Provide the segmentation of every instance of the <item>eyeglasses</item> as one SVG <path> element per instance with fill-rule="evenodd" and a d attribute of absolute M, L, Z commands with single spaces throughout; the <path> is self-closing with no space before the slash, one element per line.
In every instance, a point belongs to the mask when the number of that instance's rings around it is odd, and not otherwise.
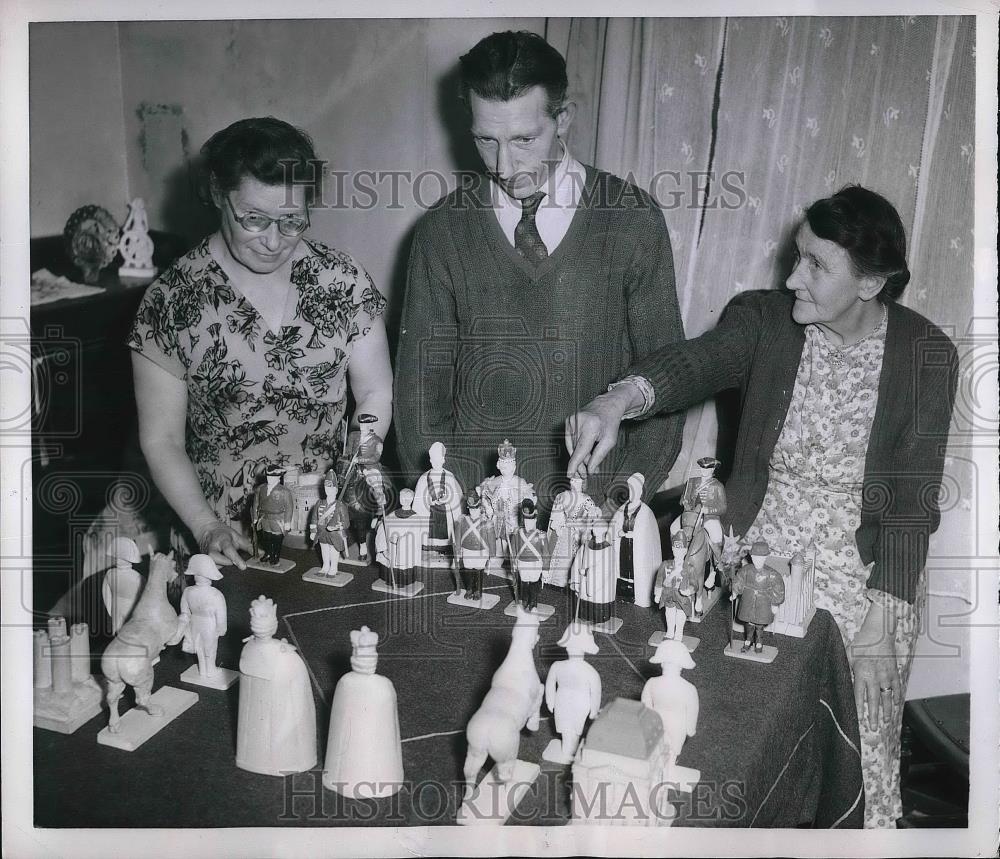
<path fill-rule="evenodd" d="M 224 195 L 227 203 L 235 219 L 245 231 L 256 233 L 262 232 L 269 228 L 272 223 L 276 223 L 279 231 L 283 236 L 292 237 L 300 235 L 311 225 L 307 216 L 291 214 L 283 215 L 277 218 L 273 218 L 258 212 L 251 212 L 241 215 L 237 213 L 228 195 Z"/>

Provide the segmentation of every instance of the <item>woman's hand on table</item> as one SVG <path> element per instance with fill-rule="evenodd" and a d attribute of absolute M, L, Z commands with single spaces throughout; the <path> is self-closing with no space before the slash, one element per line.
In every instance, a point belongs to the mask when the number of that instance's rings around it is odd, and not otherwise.
<path fill-rule="evenodd" d="M 872 602 L 865 619 L 849 648 L 848 655 L 853 674 L 854 690 L 859 715 L 865 712 L 864 706 L 867 702 L 867 723 L 871 731 L 894 724 L 897 716 L 897 707 L 901 707 L 903 692 L 896 659 L 894 619 L 885 605 L 879 602 Z"/>
<path fill-rule="evenodd" d="M 238 552 L 242 550 L 248 554 L 252 554 L 252 547 L 249 540 L 222 522 L 217 521 L 200 530 L 197 536 L 199 547 L 202 552 L 211 556 L 218 565 L 235 565 L 241 570 L 246 570 L 246 563 Z"/>

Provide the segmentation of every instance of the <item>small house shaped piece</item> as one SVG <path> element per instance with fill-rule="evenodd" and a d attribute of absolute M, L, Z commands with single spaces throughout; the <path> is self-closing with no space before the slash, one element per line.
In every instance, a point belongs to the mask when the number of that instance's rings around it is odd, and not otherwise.
<path fill-rule="evenodd" d="M 639 701 L 617 698 L 600 712 L 580 746 L 572 768 L 572 822 L 617 825 L 670 826 L 676 813 L 668 798 L 667 768 L 668 764 L 668 748 L 660 716 Z"/>

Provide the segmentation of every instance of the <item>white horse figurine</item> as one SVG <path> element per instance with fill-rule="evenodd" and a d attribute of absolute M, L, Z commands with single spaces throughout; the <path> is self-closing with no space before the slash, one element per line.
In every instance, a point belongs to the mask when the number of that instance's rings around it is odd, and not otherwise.
<path fill-rule="evenodd" d="M 118 704 L 127 684 L 135 688 L 136 706 L 145 710 L 152 716 L 162 715 L 162 709 L 149 703 L 154 678 L 153 663 L 164 646 L 179 643 L 183 636 L 183 628 L 179 622 L 178 615 L 167 600 L 166 586 L 177 577 L 172 552 L 165 556 L 157 552 L 151 559 L 148 581 L 132 613 L 102 655 L 101 668 L 108 682 L 107 701 L 110 711 L 109 732 L 116 733 L 120 732 Z"/>
<path fill-rule="evenodd" d="M 511 781 L 519 749 L 521 728 L 526 727 L 530 731 L 538 730 L 544 690 L 535 666 L 533 652 L 538 639 L 538 615 L 518 609 L 516 624 L 513 629 L 511 647 L 505 659 L 493 676 L 490 689 L 480 707 L 469 721 L 467 728 L 468 751 L 464 767 L 464 776 L 467 783 L 465 794 L 466 800 L 474 794 L 477 774 L 489 755 L 495 762 L 498 780 L 503 783 Z"/>

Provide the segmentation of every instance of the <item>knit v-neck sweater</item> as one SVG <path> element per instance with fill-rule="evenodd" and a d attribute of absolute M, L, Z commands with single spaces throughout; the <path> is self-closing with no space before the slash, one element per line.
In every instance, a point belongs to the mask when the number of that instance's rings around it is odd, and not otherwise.
<path fill-rule="evenodd" d="M 864 564 L 875 562 L 866 587 L 886 592 L 913 603 L 918 576 L 926 560 L 928 539 L 939 524 L 939 491 L 957 381 L 957 353 L 949 338 L 935 325 L 916 312 L 888 301 L 886 339 L 874 418 L 867 451 L 861 495 L 861 523 L 854 536 Z M 701 336 L 636 362 L 627 372 L 648 378 L 655 390 L 655 411 L 680 411 L 727 388 L 740 388 L 742 408 L 732 472 L 726 486 L 728 508 L 722 524 L 741 536 L 753 522 L 767 492 L 770 460 L 787 414 L 805 341 L 805 328 L 791 318 L 794 295 L 777 291 L 739 293 L 730 303 L 716 328 Z"/>
<path fill-rule="evenodd" d="M 451 193 L 423 216 L 414 234 L 395 371 L 395 424 L 401 463 L 410 476 L 425 470 L 429 445 L 440 440 L 447 446 L 448 466 L 467 489 L 494 471 L 498 444 L 507 436 L 517 448 L 518 474 L 533 483 L 544 511 L 567 482 L 563 421 L 619 377 L 632 360 L 684 338 L 675 287 L 670 241 L 661 211 L 646 193 L 612 175 L 587 167 L 581 202 L 561 243 L 536 267 L 520 257 L 504 235 L 490 204 L 489 182 L 484 178 Z M 656 490 L 679 452 L 684 416 L 671 414 L 632 424 L 606 459 L 603 472 L 588 481 L 587 492 L 600 502 L 610 488 L 623 499 L 629 474 L 641 470 L 649 495 Z"/>

